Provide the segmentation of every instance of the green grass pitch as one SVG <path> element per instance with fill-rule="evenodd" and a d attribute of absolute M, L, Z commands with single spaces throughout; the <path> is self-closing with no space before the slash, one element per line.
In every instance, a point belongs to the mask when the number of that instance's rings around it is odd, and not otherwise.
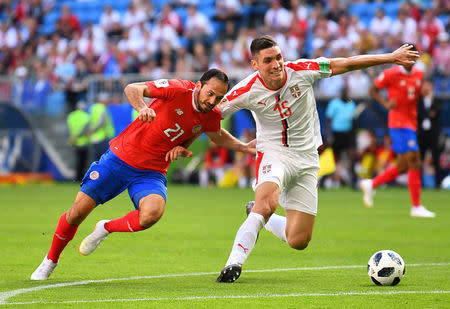
<path fill-rule="evenodd" d="M 84 257 L 77 252 L 82 239 L 90 233 L 98 220 L 119 217 L 133 209 L 126 192 L 95 210 L 80 227 L 74 239 L 62 254 L 59 265 L 48 281 L 34 282 L 28 279 L 48 250 L 58 218 L 71 204 L 79 188 L 77 184 L 58 184 L 53 185 L 11 186 L 0 187 L 0 308 L 179 308 L 268 308 L 450 308 L 450 191 L 423 191 L 423 204 L 438 214 L 435 219 L 411 218 L 409 196 L 406 188 L 390 188 L 377 191 L 373 210 L 362 207 L 361 192 L 346 189 L 319 191 L 319 210 L 312 241 L 305 251 L 295 251 L 263 229 L 255 248 L 245 264 L 240 279 L 233 284 L 217 284 L 215 280 L 227 259 L 237 230 L 245 218 L 244 204 L 254 196 L 250 189 L 224 189 L 169 185 L 166 211 L 161 221 L 148 230 L 137 233 L 112 233 L 92 255 Z M 406 275 L 397 287 L 376 287 L 366 275 L 367 261 L 374 252 L 381 249 L 396 250 L 406 262 Z"/>

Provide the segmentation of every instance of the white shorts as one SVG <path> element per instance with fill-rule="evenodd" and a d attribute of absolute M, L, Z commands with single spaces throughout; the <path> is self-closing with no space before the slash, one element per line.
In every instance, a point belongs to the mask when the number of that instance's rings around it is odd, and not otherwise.
<path fill-rule="evenodd" d="M 318 153 L 288 155 L 277 152 L 265 152 L 267 153 L 258 152 L 256 164 L 256 181 L 253 187 L 254 191 L 261 184 L 265 182 L 272 182 L 277 184 L 280 189 L 279 203 L 284 209 L 295 210 L 310 214 L 316 216 L 317 212 L 318 196 L 318 179 L 317 175 L 319 170 Z"/>

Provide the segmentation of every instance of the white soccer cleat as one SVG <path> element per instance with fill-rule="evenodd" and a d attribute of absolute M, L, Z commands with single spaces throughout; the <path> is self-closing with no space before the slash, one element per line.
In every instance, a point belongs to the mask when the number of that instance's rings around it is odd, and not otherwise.
<path fill-rule="evenodd" d="M 80 254 L 84 255 L 88 255 L 92 253 L 99 245 L 109 234 L 109 233 L 104 227 L 105 223 L 109 222 L 111 220 L 102 220 L 97 223 L 95 228 L 93 232 L 86 237 L 81 243 L 79 247 L 79 250 Z"/>
<path fill-rule="evenodd" d="M 375 194 L 375 190 L 372 187 L 372 180 L 370 179 L 364 179 L 360 181 L 360 187 L 363 192 L 363 201 L 366 208 L 370 208 L 373 207 L 373 198 Z"/>
<path fill-rule="evenodd" d="M 433 218 L 437 215 L 435 213 L 428 210 L 423 206 L 421 204 L 420 206 L 411 208 L 411 213 L 410 213 L 412 217 L 424 217 Z"/>
<path fill-rule="evenodd" d="M 57 263 L 54 263 L 51 259 L 47 259 L 47 255 L 42 262 L 38 267 L 32 274 L 30 279 L 33 280 L 47 280 L 57 265 Z"/>

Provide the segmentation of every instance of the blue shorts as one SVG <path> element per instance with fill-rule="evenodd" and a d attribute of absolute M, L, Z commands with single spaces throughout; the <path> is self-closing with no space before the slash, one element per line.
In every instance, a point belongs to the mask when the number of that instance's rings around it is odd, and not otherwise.
<path fill-rule="evenodd" d="M 390 128 L 389 130 L 390 136 L 392 140 L 392 148 L 396 154 L 403 154 L 408 152 L 417 151 L 419 150 L 417 140 L 416 133 L 414 130 L 407 128 Z"/>
<path fill-rule="evenodd" d="M 141 170 L 130 166 L 120 159 L 108 149 L 101 157 L 99 161 L 93 162 L 84 177 L 81 183 L 81 191 L 91 197 L 97 204 L 102 204 L 117 196 L 127 188 L 129 195 L 133 202 L 135 209 L 139 209 L 139 200 L 150 194 L 156 194 L 160 195 L 167 201 L 167 180 L 166 176 L 159 172 L 147 170 Z"/>

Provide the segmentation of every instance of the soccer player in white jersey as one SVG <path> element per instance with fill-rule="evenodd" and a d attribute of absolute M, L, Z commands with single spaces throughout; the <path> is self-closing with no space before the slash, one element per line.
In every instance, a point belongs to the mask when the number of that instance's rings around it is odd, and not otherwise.
<path fill-rule="evenodd" d="M 255 202 L 249 213 L 247 218 L 238 230 L 230 255 L 216 282 L 233 282 L 240 276 L 243 264 L 254 247 L 259 231 L 264 227 L 293 248 L 299 250 L 305 249 L 311 239 L 317 210 L 317 175 L 319 164 L 317 148 L 322 144 L 319 121 L 312 85 L 318 79 L 380 64 L 395 63 L 401 65 L 414 63 L 419 56 L 417 52 L 411 50 L 411 45 L 406 44 L 391 53 L 372 55 L 362 55 L 345 58 L 320 58 L 313 60 L 302 59 L 284 62 L 281 50 L 277 43 L 270 36 L 260 36 L 253 40 L 250 47 L 252 57 L 251 64 L 255 72 L 240 82 L 228 92 L 219 107 L 224 118 L 241 109 L 251 110 L 256 123 L 257 150 L 255 194 Z M 279 203 L 285 210 L 285 217 L 274 213 Z"/>

